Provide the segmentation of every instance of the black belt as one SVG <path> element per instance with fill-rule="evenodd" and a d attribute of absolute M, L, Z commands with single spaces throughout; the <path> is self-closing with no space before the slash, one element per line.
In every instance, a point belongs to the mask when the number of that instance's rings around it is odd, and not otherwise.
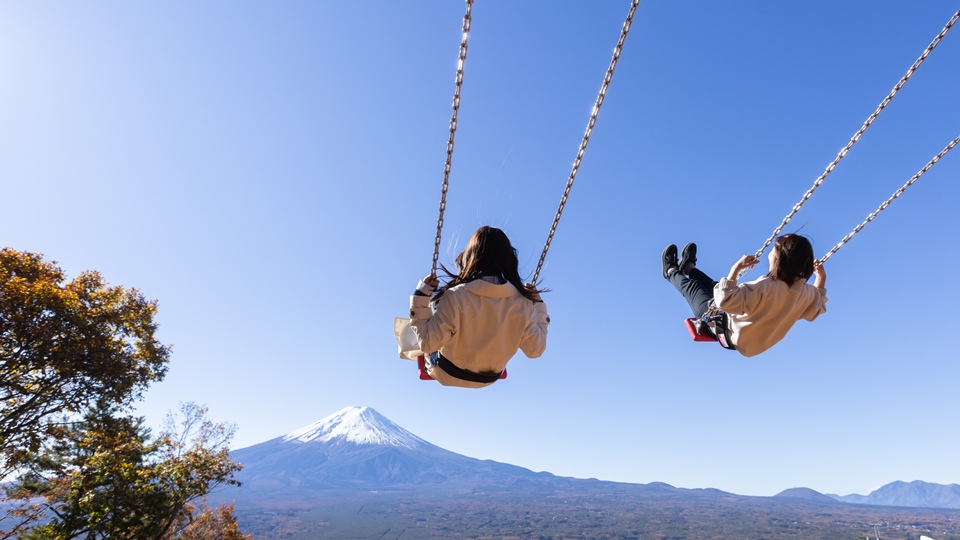
<path fill-rule="evenodd" d="M 436 365 L 449 375 L 459 379 L 471 382 L 487 384 L 492 383 L 500 379 L 502 372 L 492 373 L 478 373 L 460 368 L 438 352 L 437 354 Z"/>

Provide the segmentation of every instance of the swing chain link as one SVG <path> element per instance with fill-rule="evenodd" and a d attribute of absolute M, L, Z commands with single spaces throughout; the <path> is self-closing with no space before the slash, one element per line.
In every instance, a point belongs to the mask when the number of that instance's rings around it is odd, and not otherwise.
<path fill-rule="evenodd" d="M 873 122 L 926 59 L 929 54 L 933 51 L 944 37 L 960 18 L 960 11 L 957 11 L 941 31 L 904 75 L 857 132 L 829 165 L 821 176 L 817 178 L 813 185 L 803 196 L 772 234 L 755 254 L 758 259 L 781 232 L 808 199 L 810 199 L 816 189 L 824 182 L 826 178 L 836 167 L 840 161 L 849 151 Z M 739 277 L 744 274 L 745 270 L 740 272 Z"/>
<path fill-rule="evenodd" d="M 562 196 L 531 282 L 537 284 L 546 256 L 557 228 L 580 166 L 581 162 L 606 95 L 607 90 L 612 79 L 627 36 L 630 30 L 634 16 L 641 0 L 632 0 L 630 9 L 622 27 L 621 33 L 605 76 L 582 139 Z"/>
<path fill-rule="evenodd" d="M 462 40 L 460 46 L 458 64 L 455 81 L 455 91 L 452 104 L 452 114 L 449 126 L 449 137 L 446 149 L 446 158 L 444 168 L 444 172 L 434 248 L 430 275 L 435 277 L 438 263 L 441 238 L 451 167 L 460 101 L 460 96 L 468 47 L 468 37 L 471 26 L 472 19 L 471 15 L 473 0 L 466 0 L 466 12 L 463 19 L 462 30 Z"/>
<path fill-rule="evenodd" d="M 880 212 L 886 209 L 897 198 L 904 193 L 906 189 L 912 185 L 925 173 L 960 142 L 959 136 L 950 143 L 909 180 L 902 186 L 894 192 L 892 196 L 882 203 L 875 211 L 868 215 L 864 221 L 858 225 L 827 253 L 819 261 L 822 265 L 845 244 L 864 228 L 866 224 L 874 220 Z"/>

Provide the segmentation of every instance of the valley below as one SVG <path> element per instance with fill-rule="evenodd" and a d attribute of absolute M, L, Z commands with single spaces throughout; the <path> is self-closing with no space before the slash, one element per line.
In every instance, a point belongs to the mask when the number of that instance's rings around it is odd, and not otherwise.
<path fill-rule="evenodd" d="M 273 498 L 270 503 L 237 505 L 238 517 L 244 531 L 258 539 L 409 539 L 426 538 L 611 539 L 675 540 L 684 539 L 873 539 L 875 523 L 884 540 L 919 540 L 922 535 L 937 540 L 960 540 L 960 511 L 812 502 L 789 498 L 745 497 L 713 490 L 681 490 L 662 484 L 635 485 L 572 479 L 589 485 L 549 490 L 546 486 L 490 486 L 464 491 L 418 487 L 383 491 L 314 493 L 309 503 L 291 493 L 289 498 Z"/>

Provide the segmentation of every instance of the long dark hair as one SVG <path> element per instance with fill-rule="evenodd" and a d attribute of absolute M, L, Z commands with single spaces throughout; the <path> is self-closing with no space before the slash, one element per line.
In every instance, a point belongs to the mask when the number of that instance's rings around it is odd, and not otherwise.
<path fill-rule="evenodd" d="M 772 262 L 769 277 L 785 282 L 788 286 L 792 286 L 796 281 L 806 282 L 814 272 L 814 253 L 812 244 L 807 237 L 791 233 L 778 237 L 773 247 L 775 256 Z"/>
<path fill-rule="evenodd" d="M 447 274 L 449 281 L 439 289 L 433 298 L 435 302 L 450 288 L 488 276 L 497 277 L 503 283 L 512 283 L 524 297 L 533 300 L 533 296 L 525 287 L 518 270 L 518 255 L 506 234 L 500 229 L 488 226 L 481 226 L 471 237 L 464 251 L 457 256 L 455 261 L 458 271 L 455 275 L 441 265 L 441 269 Z"/>

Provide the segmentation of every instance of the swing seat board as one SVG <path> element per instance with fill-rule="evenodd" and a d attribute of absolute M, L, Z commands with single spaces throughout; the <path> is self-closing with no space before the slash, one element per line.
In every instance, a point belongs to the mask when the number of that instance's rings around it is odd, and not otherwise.
<path fill-rule="evenodd" d="M 425 360 L 423 356 L 419 356 L 417 362 L 418 360 L 419 378 L 421 380 L 435 380 L 427 371 L 425 367 Z"/>
<path fill-rule="evenodd" d="M 698 319 L 690 318 L 685 319 L 685 324 L 690 334 L 692 339 L 697 342 L 716 342 L 717 340 L 713 337 L 707 334 L 702 335 L 697 332 L 697 328 L 696 323 Z"/>

